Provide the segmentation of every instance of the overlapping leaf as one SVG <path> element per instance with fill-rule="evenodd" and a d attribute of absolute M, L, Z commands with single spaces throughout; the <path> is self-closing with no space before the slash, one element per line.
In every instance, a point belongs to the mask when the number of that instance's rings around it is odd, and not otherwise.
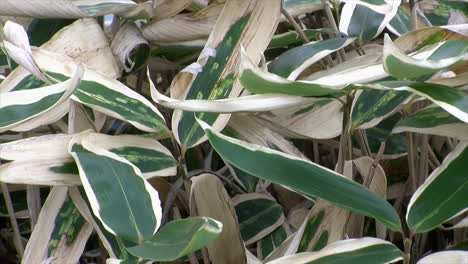
<path fill-rule="evenodd" d="M 260 94 L 276 93 L 288 95 L 301 96 L 312 96 L 316 97 L 325 96 L 337 96 L 341 94 L 340 89 L 305 81 L 291 81 L 272 73 L 267 72 L 260 69 L 251 62 L 247 55 L 243 53 L 241 57 L 241 66 L 239 70 L 240 80 L 243 87 L 253 93 Z"/>
<path fill-rule="evenodd" d="M 462 140 L 468 140 L 468 124 L 465 123 L 456 118 L 441 108 L 435 106 L 431 106 L 419 111 L 398 122 L 392 132 L 392 133 L 411 132 L 452 137 Z"/>
<path fill-rule="evenodd" d="M 289 80 L 296 80 L 297 78 L 306 68 L 333 52 L 342 49 L 354 41 L 354 38 L 339 38 L 337 39 L 331 39 L 318 41 L 288 50 L 282 54 L 270 63 L 268 65 L 268 70 L 271 72 Z"/>
<path fill-rule="evenodd" d="M 126 248 L 130 253 L 140 258 L 153 260 L 154 261 L 170 261 L 175 260 L 201 248 L 215 240 L 222 230 L 222 223 L 213 219 L 206 217 L 196 217 L 171 221 L 158 231 L 155 236 L 141 245 Z"/>
<path fill-rule="evenodd" d="M 141 242 L 152 237 L 156 232 L 161 222 L 162 211 L 157 191 L 142 177 L 140 170 L 128 161 L 105 149 L 90 145 L 89 142 L 80 142 L 76 140 L 72 140 L 69 145 L 69 151 L 75 160 L 78 166 L 82 183 L 94 214 L 101 222 L 107 231 L 115 235 L 119 235 L 133 242 Z M 119 207 L 119 211 L 114 209 Z"/>
<path fill-rule="evenodd" d="M 253 243 L 272 232 L 274 230 L 284 222 L 284 217 L 281 206 L 267 196 L 259 194 L 251 193 L 249 194 L 239 195 L 233 198 L 233 202 L 238 220 L 242 238 L 247 245 Z"/>
<path fill-rule="evenodd" d="M 467 49 L 468 51 L 468 41 L 464 40 L 450 40 L 437 44 L 427 51 L 417 54 L 413 57 L 406 55 L 395 46 L 388 35 L 385 35 L 384 40 L 384 66 L 387 73 L 396 78 L 406 80 L 426 80 L 438 71 L 445 69 L 460 62 L 468 61 Z"/>
<path fill-rule="evenodd" d="M 301 193 L 317 197 L 328 201 L 336 205 L 353 211 L 361 214 L 373 217 L 380 221 L 389 228 L 393 230 L 400 230 L 400 221 L 394 209 L 384 200 L 360 185 L 334 172 L 314 163 L 289 155 L 277 151 L 251 144 L 225 136 L 214 130 L 205 123 L 199 121 L 205 130 L 211 144 L 221 157 L 235 166 L 255 176 L 275 183 L 284 185 Z M 274 169 L 270 168 L 272 162 L 276 164 Z M 282 175 L 286 173 L 292 177 L 286 178 Z"/>
<path fill-rule="evenodd" d="M 218 21 L 210 36 L 204 50 L 196 62 L 177 75 L 171 86 L 171 97 L 175 98 L 194 99 L 221 99 L 237 97 L 242 88 L 235 76 L 241 43 L 251 58 L 257 63 L 260 59 L 260 52 L 266 48 L 277 25 L 280 12 L 280 3 L 260 1 L 247 2 L 240 0 L 233 0 L 226 3 Z M 176 138 L 182 147 L 182 152 L 206 140 L 203 131 L 196 122 L 194 113 L 175 110 L 172 119 L 172 127 Z M 197 113 L 196 117 L 211 124 L 218 129 L 224 128 L 230 116 L 207 113 Z"/>

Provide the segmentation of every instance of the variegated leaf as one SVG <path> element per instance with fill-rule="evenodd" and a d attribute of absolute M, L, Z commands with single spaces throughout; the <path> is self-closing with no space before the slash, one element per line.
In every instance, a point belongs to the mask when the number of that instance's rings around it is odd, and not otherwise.
<path fill-rule="evenodd" d="M 245 244 L 248 245 L 257 241 L 270 233 L 282 224 L 284 220 L 283 212 L 281 206 L 269 197 L 262 194 L 250 193 L 248 194 L 244 194 L 234 197 L 232 201 L 235 209 L 239 224 L 241 234 Z"/>
<path fill-rule="evenodd" d="M 468 201 L 465 194 L 468 193 L 468 175 L 466 172 L 468 169 L 468 142 L 465 141 L 460 143 L 444 160 L 440 166 L 432 172 L 426 180 L 416 191 L 411 198 L 407 212 L 406 217 L 409 228 L 416 232 L 426 232 L 431 230 L 454 216 L 467 210 L 468 206 Z"/>
<path fill-rule="evenodd" d="M 400 0 L 390 1 L 379 0 L 375 1 L 368 1 L 364 0 L 352 1 L 346 0 L 341 13 L 339 27 L 340 31 L 351 37 L 359 38 L 360 41 L 367 41 L 376 37 L 380 34 L 395 15 L 401 2 Z"/>
<path fill-rule="evenodd" d="M 300 193 L 323 199 L 343 208 L 348 209 L 361 214 L 373 217 L 380 221 L 389 228 L 393 230 L 398 230 L 401 228 L 399 219 L 396 213 L 390 204 L 362 186 L 350 180 L 343 176 L 309 161 L 271 149 L 252 144 L 222 135 L 218 132 L 202 121 L 199 121 L 205 130 L 211 144 L 221 157 L 233 165 L 255 176 L 275 183 L 284 185 Z M 276 165 L 274 169 L 270 166 L 273 161 Z M 292 177 L 284 178 L 286 172 Z M 244 159 L 238 159 L 240 154 Z"/>
<path fill-rule="evenodd" d="M 80 142 L 74 139 L 69 144 L 69 151 L 77 163 L 82 183 L 94 214 L 101 222 L 107 231 L 115 235 L 121 236 L 126 239 L 137 243 L 150 238 L 155 234 L 161 223 L 161 218 L 162 212 L 158 192 L 143 178 L 139 169 L 128 161 L 111 152 L 99 147 L 91 145 L 87 141 Z M 119 211 L 114 209 L 119 207 Z"/>
<path fill-rule="evenodd" d="M 438 71 L 445 69 L 460 62 L 468 61 L 468 40 L 450 40 L 437 44 L 430 49 L 416 54 L 412 57 L 405 54 L 395 46 L 388 35 L 385 35 L 384 40 L 384 66 L 387 73 L 396 78 L 406 80 L 426 80 Z"/>
<path fill-rule="evenodd" d="M 392 133 L 411 132 L 444 136 L 456 138 L 460 140 L 468 140 L 468 124 L 465 123 L 456 118 L 441 108 L 435 106 L 431 106 L 412 114 L 404 120 L 399 121 L 393 129 Z"/>
<path fill-rule="evenodd" d="M 280 12 L 280 2 L 273 2 L 262 0 L 256 0 L 252 2 L 248 2 L 241 0 L 231 0 L 226 3 L 218 21 L 210 36 L 205 48 L 196 62 L 177 75 L 171 86 L 171 97 L 175 98 L 192 99 L 206 99 L 211 100 L 237 97 L 243 88 L 235 76 L 240 55 L 240 45 L 244 46 L 248 55 L 257 63 L 260 59 L 260 53 L 266 48 L 277 25 Z M 211 124 L 218 129 L 223 129 L 230 116 L 211 113 L 192 113 L 175 110 L 172 119 L 172 127 L 176 138 L 182 148 L 182 152 L 206 140 L 203 131 L 195 120 L 195 116 Z"/>
<path fill-rule="evenodd" d="M 309 264 L 328 263 L 332 262 L 338 264 L 345 264 L 363 263 L 367 262 L 372 263 L 391 263 L 396 262 L 402 259 L 402 252 L 395 246 L 389 242 L 379 239 L 366 237 L 359 239 L 351 239 L 339 241 L 328 245 L 328 246 L 317 252 L 312 252 L 302 253 L 277 259 L 273 261 L 267 262 L 267 264 Z"/>
<path fill-rule="evenodd" d="M 268 68 L 269 72 L 273 73 L 289 80 L 296 80 L 299 75 L 307 68 L 313 64 L 331 53 L 341 49 L 347 46 L 353 42 L 355 38 L 341 38 L 337 39 L 333 39 L 317 41 L 298 47 L 289 50 L 285 52 L 268 64 Z"/>
<path fill-rule="evenodd" d="M 340 88 L 336 88 L 328 86 L 324 86 L 306 81 L 292 81 L 272 73 L 261 70 L 251 62 L 248 56 L 244 53 L 241 54 L 241 66 L 239 70 L 240 82 L 244 88 L 253 93 L 260 94 L 267 94 L 274 93 L 298 96 L 312 96 L 316 97 L 325 96 L 337 96 L 341 95 Z"/>
<path fill-rule="evenodd" d="M 34 264 L 40 261 L 46 261 L 46 259 L 52 259 L 52 263 L 74 263 L 78 261 L 82 255 L 89 237 L 93 230 L 92 226 L 83 218 L 68 195 L 67 187 L 54 187 L 51 191 L 43 206 L 37 222 L 26 247 L 22 262 L 26 264 Z"/>
<path fill-rule="evenodd" d="M 216 220 L 206 217 L 195 217 L 178 220 L 175 220 L 168 223 L 152 238 L 141 245 L 126 248 L 130 253 L 140 258 L 153 260 L 154 261 L 171 261 L 180 258 L 205 246 L 217 238 L 222 231 L 223 224 Z"/>

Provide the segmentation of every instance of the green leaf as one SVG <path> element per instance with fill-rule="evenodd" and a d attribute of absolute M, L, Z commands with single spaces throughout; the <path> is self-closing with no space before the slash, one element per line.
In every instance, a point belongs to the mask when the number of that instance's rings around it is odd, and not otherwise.
<path fill-rule="evenodd" d="M 83 140 L 87 142 L 87 144 L 97 147 L 105 149 L 127 160 L 140 169 L 142 175 L 145 179 L 156 176 L 172 176 L 176 174 L 177 162 L 169 150 L 157 141 L 152 139 L 134 135 L 129 135 L 109 136 L 104 134 L 94 133 L 89 133 Z"/>
<path fill-rule="evenodd" d="M 385 82 L 381 82 L 373 84 L 367 84 L 362 86 L 375 89 L 391 89 L 399 91 L 409 91 L 427 99 L 428 99 L 448 112 L 463 122 L 468 123 L 468 95 L 456 88 L 437 84 L 412 82 L 392 81 Z"/>
<path fill-rule="evenodd" d="M 339 27 L 340 31 L 346 34 L 350 37 L 357 37 L 361 42 L 370 40 L 378 36 L 383 30 L 389 22 L 395 15 L 397 13 L 400 1 L 395 1 L 387 2 L 383 0 L 375 0 L 371 1 L 347 1 L 343 7 L 342 10 Z"/>
<path fill-rule="evenodd" d="M 323 96 L 338 96 L 342 94 L 339 88 L 334 88 L 320 85 L 305 81 L 290 81 L 275 74 L 264 71 L 260 69 L 252 63 L 245 53 L 242 53 L 241 59 L 240 76 L 240 81 L 243 87 L 253 93 L 260 94 L 276 93 L 297 96 L 312 96 L 316 97 Z"/>
<path fill-rule="evenodd" d="M 439 71 L 461 62 L 468 60 L 468 41 L 464 40 L 448 40 L 444 42 L 432 45 L 430 51 L 424 50 L 424 53 L 413 55 L 412 57 L 405 54 L 395 46 L 388 35 L 386 34 L 384 38 L 384 57 L 383 59 L 385 71 L 392 76 L 398 79 L 407 80 L 416 80 L 423 81 L 428 79 L 434 74 Z"/>
<path fill-rule="evenodd" d="M 254 193 L 244 194 L 234 197 L 232 201 L 237 215 L 241 234 L 246 246 L 257 241 L 270 233 L 282 224 L 284 220 L 284 217 L 282 209 L 280 205 L 265 195 Z"/>
<path fill-rule="evenodd" d="M 431 3 L 430 8 L 423 9 L 424 14 L 432 25 L 438 25 L 442 26 L 450 24 L 450 20 L 458 21 L 464 19 L 465 23 L 468 16 L 468 13 L 465 2 L 452 1 L 448 0 L 440 0 Z M 458 18 L 452 18 L 452 17 L 461 16 Z"/>
<path fill-rule="evenodd" d="M 287 238 L 287 234 L 285 230 L 282 226 L 280 226 L 271 233 L 263 238 L 260 242 L 261 244 L 261 248 L 256 248 L 261 251 L 262 255 L 264 258 L 267 256 L 283 242 Z"/>
<path fill-rule="evenodd" d="M 299 75 L 302 72 L 308 67 L 331 53 L 345 47 L 355 40 L 352 38 L 340 38 L 338 39 L 333 39 L 318 41 L 288 50 L 282 54 L 277 58 L 268 64 L 268 68 L 269 72 L 273 73 L 289 80 L 295 80 Z"/>
<path fill-rule="evenodd" d="M 127 248 L 130 253 L 140 258 L 153 260 L 154 261 L 172 261 L 184 256 L 201 248 L 208 244 L 218 237 L 222 230 L 222 223 L 207 217 L 195 217 L 185 219 L 172 221 L 165 225 L 158 231 L 154 237 L 146 241 L 140 245 Z"/>
<path fill-rule="evenodd" d="M 388 29 L 393 33 L 397 35 L 402 35 L 404 34 L 412 31 L 412 27 L 411 16 L 409 15 L 409 11 L 407 11 L 407 8 L 402 5 L 398 8 L 398 10 L 396 14 L 392 19 L 387 26 Z"/>
<path fill-rule="evenodd" d="M 199 121 L 203 127 L 212 146 L 223 159 L 242 170 L 255 176 L 274 183 L 284 185 L 301 193 L 326 200 L 340 207 L 368 216 L 375 218 L 392 230 L 400 230 L 401 227 L 398 215 L 390 204 L 361 185 L 345 177 L 319 165 L 287 154 L 225 136 L 214 130 L 205 123 Z M 275 164 L 274 168 L 270 164 Z"/>
<path fill-rule="evenodd" d="M 461 212 L 465 210 L 468 206 L 468 201 L 465 196 L 468 192 L 468 162 L 468 142 L 462 142 L 447 156 L 439 167 L 433 171 L 423 184 L 419 187 L 413 195 L 408 206 L 406 218 L 409 227 L 416 232 L 424 232 L 429 231 Z"/>
<path fill-rule="evenodd" d="M 456 138 L 460 140 L 468 140 L 468 124 L 465 123 L 456 118 L 440 107 L 430 106 L 411 115 L 405 119 L 398 122 L 391 133 L 412 132 L 417 133 L 437 135 Z"/>
<path fill-rule="evenodd" d="M 171 91 L 176 93 L 185 92 L 172 96 L 179 99 L 194 100 L 214 100 L 238 97 L 242 88 L 236 78 L 241 43 L 245 47 L 249 54 L 257 63 L 260 59 L 260 55 L 267 46 L 276 27 L 280 16 L 280 2 L 260 2 L 253 4 L 243 1 L 227 1 L 220 15 L 222 23 L 216 24 L 198 60 L 177 75 L 171 86 Z M 183 153 L 188 149 L 206 140 L 203 131 L 194 118 L 201 119 L 219 129 L 223 128 L 227 123 L 229 116 L 215 113 L 203 113 L 183 112 L 177 109 L 172 116 L 172 128 Z"/>
<path fill-rule="evenodd" d="M 73 77 L 66 81 L 30 91 L 17 91 L 0 94 L 0 132 L 6 131 L 22 124 L 37 117 L 40 118 L 40 115 L 50 111 L 68 99 L 78 86 L 83 75 L 83 70 L 80 66 L 76 71 Z"/>
<path fill-rule="evenodd" d="M 403 91 L 377 90 L 367 89 L 360 93 L 353 106 L 351 117 L 352 117 L 352 130 L 359 128 L 362 129 L 366 129 L 377 125 L 381 121 L 399 109 L 404 104 L 408 102 L 411 97 L 411 93 Z"/>
<path fill-rule="evenodd" d="M 121 236 L 126 239 L 137 243 L 150 238 L 154 235 L 160 224 L 161 214 L 161 207 L 157 191 L 143 178 L 139 169 L 126 160 L 104 149 L 92 146 L 87 146 L 84 141 L 82 146 L 77 140 L 72 140 L 69 145 L 69 151 L 77 163 L 82 183 L 94 214 L 108 231 L 115 235 Z"/>
<path fill-rule="evenodd" d="M 268 46 L 268 49 L 274 48 L 287 47 L 287 46 L 293 44 L 299 43 L 303 42 L 299 34 L 295 31 L 291 31 L 283 33 L 274 35 L 271 40 Z M 317 35 L 318 30 L 306 29 L 305 28 L 304 33 L 308 39 L 315 39 Z"/>
<path fill-rule="evenodd" d="M 366 237 L 366 238 L 342 240 L 330 244 L 318 252 L 313 252 L 301 253 L 289 256 L 283 257 L 267 263 L 268 264 L 326 264 L 330 263 L 339 264 L 357 264 L 392 263 L 401 260 L 403 253 L 395 246 L 387 241 L 375 238 Z"/>

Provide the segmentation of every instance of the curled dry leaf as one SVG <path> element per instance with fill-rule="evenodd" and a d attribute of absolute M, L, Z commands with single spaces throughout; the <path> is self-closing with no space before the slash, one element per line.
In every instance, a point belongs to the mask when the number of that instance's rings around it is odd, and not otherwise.
<path fill-rule="evenodd" d="M 215 175 L 209 174 L 203 174 L 192 178 L 192 184 L 190 194 L 190 208 L 192 216 L 207 216 L 223 223 L 223 229 L 220 236 L 212 243 L 207 246 L 209 257 L 213 264 L 247 264 L 246 255 L 244 245 L 241 237 L 236 215 L 228 194 L 224 188 L 222 183 Z"/>

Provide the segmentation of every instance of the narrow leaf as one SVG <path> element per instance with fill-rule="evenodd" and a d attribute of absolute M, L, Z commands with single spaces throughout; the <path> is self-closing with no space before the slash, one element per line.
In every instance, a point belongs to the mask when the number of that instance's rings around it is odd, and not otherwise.
<path fill-rule="evenodd" d="M 338 39 L 331 39 L 318 41 L 288 50 L 282 54 L 270 63 L 268 65 L 268 70 L 273 73 L 289 80 L 296 80 L 299 75 L 307 68 L 316 62 L 333 52 L 342 49 L 354 41 L 354 38 L 342 38 Z"/>
<path fill-rule="evenodd" d="M 400 230 L 400 222 L 398 216 L 390 204 L 362 186 L 335 172 L 316 164 L 284 153 L 248 143 L 225 136 L 214 130 L 207 124 L 199 121 L 208 137 L 211 144 L 221 157 L 233 165 L 246 172 L 258 177 L 275 183 L 284 185 L 297 191 L 302 193 L 326 200 L 340 207 L 368 216 L 373 217 L 380 221 L 389 228 L 393 230 Z M 285 178 L 286 174 L 291 176 Z M 276 164 L 272 168 L 271 164 Z"/>
<path fill-rule="evenodd" d="M 306 81 L 291 81 L 272 73 L 267 72 L 260 69 L 252 63 L 246 54 L 242 52 L 240 71 L 240 81 L 243 87 L 253 93 L 260 94 L 264 94 L 275 93 L 298 96 L 313 96 L 317 97 L 322 96 L 336 96 L 341 94 L 340 89 L 321 85 Z"/>
<path fill-rule="evenodd" d="M 157 103 L 169 108 L 182 110 L 186 111 L 197 112 L 224 113 L 269 111 L 294 106 L 313 103 L 319 99 L 314 98 L 307 98 L 299 96 L 291 96 L 280 94 L 272 94 L 250 95 L 230 99 L 208 100 L 181 100 L 173 99 L 162 94 L 155 88 L 151 79 L 149 79 L 150 83 L 150 88 L 152 99 Z"/>
<path fill-rule="evenodd" d="M 266 48 L 276 28 L 280 14 L 280 2 L 267 2 L 260 0 L 249 1 L 237 0 L 232 0 L 226 2 L 217 23 L 197 61 L 176 76 L 171 86 L 171 97 L 188 100 L 195 99 L 205 99 L 212 100 L 238 97 L 242 89 L 241 85 L 236 79 L 241 44 L 253 61 L 258 62 L 261 54 Z M 195 120 L 195 116 L 219 129 L 223 128 L 229 119 L 229 115 L 220 115 L 212 113 L 194 113 L 175 110 L 172 119 L 172 127 L 176 138 L 182 148 L 182 152 L 206 140 L 203 131 Z"/>
<path fill-rule="evenodd" d="M 384 66 L 387 73 L 396 78 L 406 80 L 426 80 L 438 71 L 447 68 L 460 62 L 467 61 L 468 59 L 468 54 L 466 51 L 468 48 L 468 41 L 464 40 L 450 40 L 435 45 L 429 54 L 421 58 L 411 57 L 405 54 L 391 41 L 390 37 L 386 34 L 384 38 Z"/>
<path fill-rule="evenodd" d="M 468 125 L 453 116 L 446 111 L 439 107 L 434 106 L 430 106 L 411 115 L 405 119 L 398 122 L 391 133 L 411 132 L 436 135 L 456 138 L 460 140 L 468 140 Z"/>
<path fill-rule="evenodd" d="M 374 84 L 362 85 L 365 87 L 377 89 L 391 89 L 399 91 L 410 91 L 431 101 L 462 121 L 468 124 L 468 95 L 456 88 L 435 84 L 423 83 L 409 82 L 389 81 L 387 82 L 382 82 Z"/>
<path fill-rule="evenodd" d="M 8 130 L 28 120 L 38 116 L 52 109 L 68 99 L 78 86 L 83 75 L 83 69 L 79 66 L 72 77 L 68 80 L 42 88 L 35 89 L 32 91 L 18 91 L 0 94 L 0 102 L 2 102 L 0 109 L 0 132 Z"/>
<path fill-rule="evenodd" d="M 424 232 L 429 231 L 435 228 L 452 217 L 466 210 L 468 206 L 468 201 L 465 194 L 468 193 L 468 166 L 467 162 L 468 158 L 468 142 L 461 142 L 444 160 L 439 168 L 433 171 L 422 185 L 416 191 L 413 195 L 409 203 L 406 217 L 409 227 L 416 232 Z"/>
<path fill-rule="evenodd" d="M 357 98 L 354 103 L 351 115 L 352 119 L 352 128 L 353 130 L 358 128 L 365 129 L 375 126 L 381 121 L 395 112 L 399 110 L 399 108 L 411 99 L 411 93 L 403 91 L 379 90 L 373 90 L 371 89 L 362 91 Z"/>
<path fill-rule="evenodd" d="M 333 263 L 337 264 L 372 263 L 392 263 L 402 259 L 402 252 L 394 245 L 384 240 L 368 237 L 358 239 L 351 239 L 334 242 L 318 252 L 307 252 L 281 258 L 267 263 L 268 264 L 312 264 Z"/>

